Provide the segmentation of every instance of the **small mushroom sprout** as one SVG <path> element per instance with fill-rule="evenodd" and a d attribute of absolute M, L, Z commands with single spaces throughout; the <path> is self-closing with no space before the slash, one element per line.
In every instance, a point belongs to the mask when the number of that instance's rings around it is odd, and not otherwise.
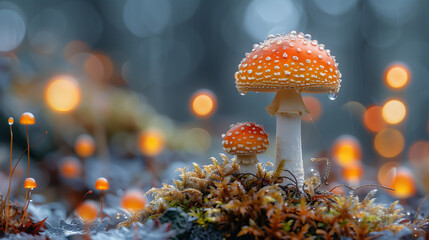
<path fill-rule="evenodd" d="M 102 221 L 103 217 L 103 193 L 104 191 L 109 189 L 109 183 L 107 179 L 103 177 L 101 177 L 97 179 L 95 183 L 95 189 L 99 190 L 101 191 L 100 200 L 100 221 Z"/>
<path fill-rule="evenodd" d="M 269 143 L 268 138 L 268 134 L 264 130 L 262 125 L 256 124 L 252 122 L 245 122 L 243 123 L 238 123 L 234 125 L 231 125 L 230 129 L 227 133 L 223 135 L 223 147 L 226 152 L 232 155 L 237 155 L 237 162 L 240 166 L 240 173 L 249 173 L 256 174 L 256 164 L 258 163 L 257 154 L 264 153 L 268 149 Z"/>

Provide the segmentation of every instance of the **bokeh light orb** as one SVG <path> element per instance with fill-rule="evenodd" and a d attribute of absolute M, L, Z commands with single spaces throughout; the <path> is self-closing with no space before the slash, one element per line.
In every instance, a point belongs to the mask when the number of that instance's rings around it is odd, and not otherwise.
<path fill-rule="evenodd" d="M 429 163 L 429 142 L 427 141 L 417 141 L 413 143 L 409 149 L 408 154 L 408 158 L 410 162 L 417 165 L 420 163 Z"/>
<path fill-rule="evenodd" d="M 159 155 L 161 153 L 165 146 L 165 139 L 164 135 L 160 130 L 156 129 L 150 129 L 141 133 L 139 137 L 139 142 L 138 142 L 141 153 L 147 156 L 151 157 Z"/>
<path fill-rule="evenodd" d="M 96 203 L 92 201 L 88 200 L 84 202 L 76 209 L 76 213 L 81 220 L 86 223 L 86 222 L 90 222 L 96 219 L 98 214 L 98 207 Z"/>
<path fill-rule="evenodd" d="M 121 207 L 132 213 L 138 212 L 144 209 L 146 203 L 146 199 L 144 194 L 142 191 L 135 189 L 130 189 L 125 192 L 121 199 Z"/>
<path fill-rule="evenodd" d="M 391 124 L 397 124 L 403 121 L 407 113 L 407 109 L 405 105 L 402 101 L 395 99 L 393 99 L 388 101 L 383 105 L 382 112 L 383 119 L 388 123 Z"/>
<path fill-rule="evenodd" d="M 360 179 L 362 178 L 364 171 L 361 163 L 359 162 L 352 164 L 347 166 L 342 169 L 342 177 L 350 184 L 358 184 Z"/>
<path fill-rule="evenodd" d="M 387 125 L 386 121 L 383 119 L 382 112 L 382 107 L 378 106 L 371 106 L 365 110 L 363 117 L 363 121 L 366 128 L 372 132 L 378 132 L 384 129 Z"/>
<path fill-rule="evenodd" d="M 85 158 L 89 157 L 93 155 L 95 151 L 95 142 L 91 135 L 86 134 L 82 134 L 76 139 L 74 147 L 76 154 L 81 157 Z"/>
<path fill-rule="evenodd" d="M 74 157 L 67 157 L 63 159 L 60 165 L 60 172 L 61 176 L 67 179 L 74 179 L 79 178 L 80 175 L 82 171 L 82 167 L 80 161 Z"/>
<path fill-rule="evenodd" d="M 209 117 L 214 114 L 215 111 L 217 107 L 217 101 L 216 97 L 214 93 L 208 90 L 200 90 L 196 92 L 195 92 L 191 98 L 190 104 L 191 112 L 196 116 L 201 118 L 205 118 Z"/>
<path fill-rule="evenodd" d="M 272 0 L 269 5 L 265 0 L 256 0 L 251 2 L 250 0 L 244 15 L 244 27 L 246 31 L 253 39 L 258 40 L 265 39 L 270 34 L 276 34 L 284 32 L 289 32 L 294 29 L 300 24 L 301 16 L 303 15 L 302 6 L 296 2 L 291 0 Z"/>
<path fill-rule="evenodd" d="M 396 190 L 394 191 L 389 191 L 390 194 L 397 198 L 401 199 L 408 198 L 412 196 L 416 193 L 416 187 L 415 180 L 413 176 L 413 175 L 409 169 L 403 167 L 399 167 L 398 169 L 397 167 L 396 177 L 393 183 L 390 187 Z"/>
<path fill-rule="evenodd" d="M 303 99 L 303 101 L 306 107 L 310 112 L 307 117 L 302 118 L 302 120 L 307 122 L 316 121 L 319 119 L 322 114 L 322 106 L 320 102 L 317 98 L 310 96 L 304 96 Z"/>
<path fill-rule="evenodd" d="M 45 101 L 48 106 L 52 109 L 59 112 L 68 112 L 74 110 L 78 105 L 80 101 L 81 97 L 81 91 L 78 83 L 72 76 L 66 75 L 61 75 L 55 77 L 50 81 L 46 87 L 45 92 Z"/>
<path fill-rule="evenodd" d="M 26 31 L 26 26 L 24 21 L 20 14 L 16 11 L 11 9 L 0 9 L 0 52 L 5 52 L 12 51 L 20 45 L 24 38 Z"/>
<path fill-rule="evenodd" d="M 338 137 L 336 141 L 334 143 L 332 149 L 332 154 L 335 160 L 340 166 L 345 167 L 353 165 L 360 161 L 362 153 L 361 146 L 359 142 L 354 136 L 348 135 L 345 135 Z"/>
<path fill-rule="evenodd" d="M 379 168 L 378 175 L 378 180 L 381 185 L 388 187 L 392 185 L 396 177 L 396 172 L 399 165 L 397 162 L 390 161 L 385 163 Z"/>
<path fill-rule="evenodd" d="M 396 64 L 391 66 L 386 70 L 385 77 L 385 83 L 390 87 L 393 89 L 401 89 L 405 87 L 408 83 L 410 78 L 410 72 L 406 66 L 400 64 Z"/>
<path fill-rule="evenodd" d="M 166 0 L 159 0 L 155 1 L 145 0 L 128 0 L 125 4 L 123 11 L 123 19 L 126 26 L 133 34 L 139 37 L 146 37 L 161 33 L 168 25 L 170 20 L 172 10 L 170 2 Z"/>
<path fill-rule="evenodd" d="M 187 130 L 181 138 L 183 139 L 183 146 L 185 150 L 191 153 L 198 154 L 202 154 L 208 151 L 211 145 L 212 140 L 210 134 L 205 129 L 199 128 L 193 128 L 188 130 Z"/>
<path fill-rule="evenodd" d="M 375 137 L 374 142 L 374 147 L 377 152 L 382 156 L 387 158 L 391 158 L 396 156 L 403 151 L 405 142 L 404 138 L 401 132 L 395 129 L 390 128 L 386 128 L 378 133 Z"/>

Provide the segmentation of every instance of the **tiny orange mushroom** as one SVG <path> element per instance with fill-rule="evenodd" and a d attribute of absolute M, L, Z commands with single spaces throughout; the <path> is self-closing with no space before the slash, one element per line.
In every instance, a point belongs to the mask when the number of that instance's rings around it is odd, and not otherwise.
<path fill-rule="evenodd" d="M 21 115 L 20 120 L 20 124 L 25 125 L 34 125 L 35 123 L 35 118 L 33 114 L 29 112 L 25 112 Z"/>
<path fill-rule="evenodd" d="M 24 188 L 27 189 L 32 189 L 37 188 L 37 183 L 34 178 L 26 178 L 24 182 Z"/>
<path fill-rule="evenodd" d="M 102 221 L 103 217 L 103 194 L 104 190 L 108 190 L 109 188 L 109 183 L 107 179 L 103 177 L 101 177 L 97 179 L 95 183 L 95 189 L 96 189 L 101 191 L 100 200 L 100 221 Z"/>
<path fill-rule="evenodd" d="M 31 191 L 35 188 L 37 188 L 37 183 L 35 179 L 33 178 L 26 178 L 24 181 L 24 187 L 26 190 L 26 197 L 24 203 L 24 213 L 22 214 L 21 223 L 22 224 L 23 224 L 26 214 L 28 207 L 30 203 L 31 195 Z M 27 201 L 27 196 L 28 198 L 28 204 Z"/>
<path fill-rule="evenodd" d="M 103 177 L 101 177 L 97 179 L 95 183 L 95 188 L 98 190 L 102 190 L 100 191 L 107 190 L 109 189 L 109 183 L 107 179 Z"/>
<path fill-rule="evenodd" d="M 232 155 L 237 155 L 237 162 L 240 166 L 240 172 L 245 173 L 256 173 L 256 165 L 258 161 L 256 154 L 264 153 L 268 149 L 269 143 L 268 139 L 268 135 L 263 129 L 262 125 L 256 124 L 252 122 L 246 122 L 242 123 L 238 123 L 234 125 L 231 125 L 230 130 L 226 134 L 222 135 L 223 139 L 222 143 L 224 150 L 228 153 Z"/>

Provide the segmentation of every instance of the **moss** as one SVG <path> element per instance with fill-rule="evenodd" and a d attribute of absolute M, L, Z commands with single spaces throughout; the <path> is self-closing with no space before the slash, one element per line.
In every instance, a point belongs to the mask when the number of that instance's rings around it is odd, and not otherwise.
<path fill-rule="evenodd" d="M 365 238 L 370 232 L 377 231 L 389 230 L 395 233 L 407 227 L 417 227 L 410 222 L 399 224 L 399 220 L 405 216 L 397 205 L 397 201 L 389 205 L 376 204 L 374 200 L 375 191 L 371 191 L 361 202 L 357 196 L 338 195 L 329 191 L 319 190 L 324 182 L 318 175 L 306 179 L 303 189 L 299 189 L 292 173 L 285 177 L 282 172 L 284 161 L 280 164 L 278 170 L 268 171 L 259 163 L 256 174 L 239 174 L 239 168 L 234 159 L 230 161 L 225 155 L 221 154 L 222 164 L 212 157 L 213 163 L 202 168 L 194 163 L 194 171 L 179 168 L 181 180 L 175 180 L 175 186 L 165 185 L 161 188 L 153 188 L 147 192 L 153 195 L 154 199 L 145 210 L 121 225 L 129 226 L 134 221 L 144 221 L 151 216 L 158 216 L 170 207 L 179 207 L 198 220 L 194 222 L 204 228 L 212 224 L 227 238 L 233 238 L 241 236 L 250 236 L 255 239 L 280 239 L 288 237 L 300 239 L 308 237 L 319 239 L 337 238 L 342 235 L 355 239 Z M 282 183 L 285 178 L 294 183 L 284 186 Z M 419 224 L 426 222 L 421 220 Z"/>

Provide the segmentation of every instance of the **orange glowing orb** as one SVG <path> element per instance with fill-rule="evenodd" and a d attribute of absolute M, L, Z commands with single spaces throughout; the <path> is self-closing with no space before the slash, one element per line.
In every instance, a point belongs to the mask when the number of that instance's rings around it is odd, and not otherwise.
<path fill-rule="evenodd" d="M 190 103 L 190 107 L 193 114 L 198 117 L 205 118 L 209 117 L 214 114 L 215 111 L 217 106 L 217 101 L 216 97 L 213 92 L 212 92 L 208 90 L 200 90 L 196 92 L 195 92 L 192 97 Z"/>
<path fill-rule="evenodd" d="M 86 200 L 88 201 L 83 202 L 76 210 L 76 214 L 80 217 L 83 222 L 89 222 L 95 220 L 97 217 L 98 212 L 98 208 L 96 204 L 92 201 Z"/>
<path fill-rule="evenodd" d="M 81 98 L 81 91 L 78 83 L 72 76 L 66 75 L 61 75 L 55 77 L 50 81 L 46 87 L 45 92 L 45 101 L 49 107 L 56 111 L 63 112 L 67 112 L 71 111 L 75 109 L 79 103 Z"/>
<path fill-rule="evenodd" d="M 89 157 L 93 155 L 95 151 L 95 144 L 94 140 L 91 136 L 86 134 L 82 134 L 76 139 L 74 148 L 77 155 L 81 157 L 85 158 Z"/>
<path fill-rule="evenodd" d="M 37 184 L 34 178 L 26 178 L 24 182 L 24 188 L 27 189 L 32 189 L 37 188 Z"/>
<path fill-rule="evenodd" d="M 395 129 L 387 128 L 378 133 L 375 137 L 374 142 L 374 147 L 377 152 L 382 156 L 388 158 L 394 157 L 396 156 L 403 151 L 405 141 L 403 136 L 402 133 Z"/>
<path fill-rule="evenodd" d="M 109 188 L 109 183 L 107 179 L 103 177 L 101 177 L 97 179 L 95 183 L 95 189 L 100 190 L 108 190 Z"/>
<path fill-rule="evenodd" d="M 164 148 L 165 146 L 165 141 L 163 133 L 157 129 L 151 129 L 141 133 L 139 137 L 139 148 L 142 154 L 143 154 L 147 156 L 156 156 L 160 154 Z"/>
<path fill-rule="evenodd" d="M 131 189 L 133 190 L 127 190 L 124 194 L 121 199 L 121 207 L 133 213 L 138 212 L 145 208 L 146 200 L 144 193 L 139 190 L 135 190 Z"/>
<path fill-rule="evenodd" d="M 317 98 L 310 96 L 304 96 L 303 99 L 303 101 L 308 110 L 310 111 L 309 116 L 310 117 L 305 117 L 304 116 L 303 121 L 309 122 L 313 121 L 317 121 L 320 117 L 322 113 L 322 106 L 320 102 Z"/>
<path fill-rule="evenodd" d="M 383 106 L 382 111 L 383 120 L 384 119 L 387 123 L 392 124 L 397 124 L 403 121 L 407 113 L 407 109 L 405 105 L 402 101 L 395 99 L 387 101 Z"/>
<path fill-rule="evenodd" d="M 408 155 L 408 159 L 409 159 L 411 163 L 416 164 L 424 162 L 429 162 L 429 142 L 427 141 L 415 141 L 417 142 L 413 143 L 409 149 Z"/>
<path fill-rule="evenodd" d="M 70 42 L 64 47 L 63 51 L 63 55 L 66 60 L 67 60 L 76 54 L 80 52 L 84 52 L 91 48 L 90 47 L 86 42 L 75 40 Z"/>
<path fill-rule="evenodd" d="M 334 158 L 340 166 L 345 167 L 352 165 L 361 160 L 361 148 L 360 144 L 356 138 L 352 136 L 348 135 L 344 135 L 337 138 L 337 139 L 334 143 L 332 152 Z"/>
<path fill-rule="evenodd" d="M 396 197 L 401 199 L 406 198 L 413 196 L 416 192 L 415 180 L 411 172 L 411 171 L 406 168 L 399 167 L 398 169 L 397 167 L 396 177 L 393 183 L 390 187 L 396 190 L 394 191 L 389 191 L 389 193 Z"/>
<path fill-rule="evenodd" d="M 35 123 L 35 118 L 33 114 L 29 112 L 25 112 L 21 115 L 20 120 L 20 124 L 25 125 L 34 125 Z"/>
<path fill-rule="evenodd" d="M 378 106 L 372 106 L 367 109 L 366 110 L 363 116 L 363 120 L 365 127 L 369 130 L 373 132 L 378 132 L 385 128 L 387 124 L 383 118 L 382 115 L 382 108 Z"/>
<path fill-rule="evenodd" d="M 385 83 L 390 87 L 394 89 L 400 89 L 404 87 L 408 84 L 410 77 L 410 72 L 406 66 L 404 65 L 399 64 L 395 64 L 395 65 L 390 66 L 387 70 L 385 74 Z"/>
<path fill-rule="evenodd" d="M 396 173 L 397 169 L 399 166 L 399 164 L 395 162 L 390 161 L 388 162 L 387 162 L 381 166 L 378 172 L 378 179 L 380 184 L 384 186 L 388 187 L 392 186 L 396 177 Z"/>
<path fill-rule="evenodd" d="M 61 176 L 65 177 L 63 178 L 71 179 L 78 178 L 80 175 L 82 171 L 81 162 L 80 164 L 79 160 L 74 157 L 68 157 L 64 159 L 63 159 L 61 164 L 60 166 L 60 170 Z"/>
<path fill-rule="evenodd" d="M 363 169 L 362 165 L 358 162 L 357 163 L 350 165 L 347 166 L 342 169 L 342 175 L 345 180 L 350 184 L 358 184 L 358 183 L 361 178 L 363 174 Z"/>
<path fill-rule="evenodd" d="M 111 59 L 107 56 L 103 54 L 99 53 L 96 53 L 87 58 L 85 62 L 83 67 L 85 72 L 89 78 L 97 82 L 102 83 L 103 81 L 107 81 L 110 80 L 113 74 L 113 63 Z"/>

